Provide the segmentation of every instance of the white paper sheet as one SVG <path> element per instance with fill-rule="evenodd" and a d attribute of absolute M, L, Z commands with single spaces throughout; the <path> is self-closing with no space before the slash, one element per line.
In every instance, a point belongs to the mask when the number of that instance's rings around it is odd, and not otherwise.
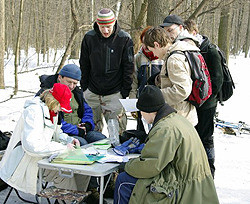
<path fill-rule="evenodd" d="M 136 108 L 136 104 L 138 99 L 119 99 L 122 105 L 126 111 L 127 112 L 131 112 L 140 111 Z"/>

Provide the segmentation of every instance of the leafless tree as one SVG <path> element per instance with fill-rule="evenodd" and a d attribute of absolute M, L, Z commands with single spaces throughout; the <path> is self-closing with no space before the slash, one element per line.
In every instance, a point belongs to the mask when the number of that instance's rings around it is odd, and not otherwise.
<path fill-rule="evenodd" d="M 18 74 L 18 69 L 20 54 L 20 41 L 22 26 L 23 9 L 24 0 L 20 0 L 20 3 L 19 18 L 18 31 L 17 36 L 15 52 L 15 60 L 14 64 L 15 68 L 15 81 L 14 94 L 15 96 L 18 90 L 18 77 L 17 72 Z"/>
<path fill-rule="evenodd" d="M 0 89 L 4 89 L 5 88 L 4 81 L 4 60 L 5 44 L 5 1 L 0 1 L 0 48 L 1 46 L 0 55 Z"/>

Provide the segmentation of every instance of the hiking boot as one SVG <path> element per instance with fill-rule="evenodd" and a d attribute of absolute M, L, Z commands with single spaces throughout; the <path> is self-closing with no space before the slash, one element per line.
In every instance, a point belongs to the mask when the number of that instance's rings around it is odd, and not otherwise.
<path fill-rule="evenodd" d="M 98 190 L 95 188 L 96 189 L 91 189 L 91 191 L 92 193 L 83 201 L 87 204 L 99 204 L 100 195 Z M 107 201 L 103 200 L 103 204 L 108 204 Z"/>

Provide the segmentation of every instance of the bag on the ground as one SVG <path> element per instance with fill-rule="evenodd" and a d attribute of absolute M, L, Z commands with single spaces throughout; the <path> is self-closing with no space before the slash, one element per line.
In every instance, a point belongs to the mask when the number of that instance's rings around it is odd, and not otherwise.
<path fill-rule="evenodd" d="M 218 99 L 221 104 L 223 104 L 223 102 L 228 100 L 233 94 L 233 89 L 235 89 L 235 86 L 231 75 L 229 69 L 227 65 L 226 59 L 224 54 L 217 45 L 215 45 L 217 50 L 221 57 L 221 64 L 223 72 L 223 82 L 222 87 L 218 94 Z"/>
<path fill-rule="evenodd" d="M 10 139 L 6 134 L 1 131 L 0 132 L 0 150 L 5 150 L 6 149 Z"/>
<path fill-rule="evenodd" d="M 203 57 L 199 51 L 176 51 L 178 50 L 171 52 L 169 56 L 168 55 L 168 59 L 172 54 L 177 53 L 185 55 L 186 58 L 189 64 L 191 71 L 191 77 L 192 81 L 193 81 L 191 94 L 189 96 L 186 100 L 188 101 L 196 107 L 198 108 L 199 107 L 211 96 L 212 92 L 212 88 L 211 84 L 210 75 L 207 66 Z"/>

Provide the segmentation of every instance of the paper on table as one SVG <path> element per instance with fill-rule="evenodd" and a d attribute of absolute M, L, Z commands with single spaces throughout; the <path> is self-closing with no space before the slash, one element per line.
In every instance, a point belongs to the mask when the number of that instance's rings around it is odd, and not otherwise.
<path fill-rule="evenodd" d="M 122 105 L 126 111 L 127 112 L 132 112 L 139 111 L 136 107 L 136 103 L 138 99 L 119 99 Z"/>
<path fill-rule="evenodd" d="M 111 146 L 110 140 L 109 139 L 106 139 L 98 141 L 94 143 L 93 142 L 93 146 L 95 147 L 95 149 L 101 150 L 99 149 L 105 150 L 109 149 Z"/>
<path fill-rule="evenodd" d="M 115 153 L 114 152 L 112 149 L 109 149 L 106 153 L 104 158 L 102 158 L 96 162 L 102 163 L 113 162 L 117 162 L 119 163 L 124 162 L 128 162 L 129 160 L 129 159 L 138 157 L 141 155 L 139 154 L 129 154 L 124 156 L 120 156 Z"/>
<path fill-rule="evenodd" d="M 94 160 L 91 160 L 88 158 L 86 156 L 83 152 L 82 149 L 76 149 L 74 150 L 67 150 L 60 154 L 52 160 L 52 163 L 56 163 L 71 164 L 91 164 L 95 162 Z"/>

